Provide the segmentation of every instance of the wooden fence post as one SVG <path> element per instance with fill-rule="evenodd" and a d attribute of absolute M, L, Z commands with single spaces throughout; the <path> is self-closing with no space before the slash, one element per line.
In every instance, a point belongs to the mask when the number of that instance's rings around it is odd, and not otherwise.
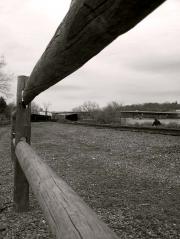
<path fill-rule="evenodd" d="M 15 132 L 15 146 L 19 142 L 22 137 L 26 138 L 26 142 L 30 144 L 31 126 L 30 120 L 31 115 L 30 104 L 26 106 L 24 106 L 23 101 L 23 91 L 26 85 L 28 78 L 27 76 L 19 76 L 18 78 L 17 93 L 16 119 Z M 27 211 L 29 206 L 29 185 L 25 175 L 21 168 L 21 167 L 18 161 L 17 157 L 14 157 L 14 207 L 16 211 L 20 212 Z"/>

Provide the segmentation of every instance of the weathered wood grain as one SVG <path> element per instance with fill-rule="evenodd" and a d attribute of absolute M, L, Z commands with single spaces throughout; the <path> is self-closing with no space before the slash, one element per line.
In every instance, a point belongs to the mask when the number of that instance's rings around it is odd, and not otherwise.
<path fill-rule="evenodd" d="M 26 107 L 23 106 L 22 101 L 22 91 L 24 90 L 28 77 L 24 76 L 20 76 L 18 77 L 17 96 L 17 100 L 16 115 L 13 117 L 16 117 L 15 130 L 15 146 L 19 142 L 20 138 L 25 137 L 28 143 L 30 143 L 31 126 L 30 125 L 30 104 Z M 29 185 L 27 180 L 19 164 L 17 157 L 13 157 L 14 163 L 14 206 L 15 210 L 19 212 L 26 211 L 28 210 L 29 202 Z"/>
<path fill-rule="evenodd" d="M 37 199 L 44 213 L 54 235 L 56 235 L 56 238 L 63 239 L 116 239 L 118 238 L 103 222 L 99 220 L 97 216 L 82 200 L 67 184 L 54 173 L 50 167 L 44 163 L 29 145 L 25 141 L 20 141 L 17 145 L 15 151 L 21 166 Z"/>
<path fill-rule="evenodd" d="M 128 31 L 132 28 L 156 8 L 166 0 L 86 0 L 73 0 L 69 11 L 63 21 L 58 28 L 54 36 L 47 47 L 45 51 L 33 70 L 24 93 L 24 100 L 26 104 L 33 100 L 33 98 L 40 93 L 64 78 L 79 68 L 90 59 L 98 53 L 120 35 Z"/>
<path fill-rule="evenodd" d="M 13 113 L 12 111 L 11 118 L 11 159 L 13 163 L 15 160 L 15 156 L 16 158 L 15 153 L 15 134 L 16 120 L 16 111 L 14 111 Z"/>

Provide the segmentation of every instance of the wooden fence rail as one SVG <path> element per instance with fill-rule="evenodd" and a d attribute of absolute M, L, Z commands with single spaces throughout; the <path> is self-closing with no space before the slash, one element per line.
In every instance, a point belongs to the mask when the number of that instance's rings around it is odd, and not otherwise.
<path fill-rule="evenodd" d="M 29 79 L 25 76 L 20 76 L 18 81 L 16 114 L 13 115 L 11 144 L 12 150 L 12 157 L 14 164 L 14 203 L 16 211 L 24 211 L 28 209 L 29 201 L 29 183 L 32 188 L 45 214 L 53 233 L 59 238 L 64 239 L 113 239 L 118 238 L 105 224 L 98 219 L 96 215 L 77 195 L 73 190 L 50 169 L 37 155 L 29 145 L 30 141 L 31 128 L 30 121 L 30 102 L 40 93 L 64 78 L 79 68 L 86 62 L 99 52 L 117 37 L 129 30 L 133 27 L 157 7 L 166 0 L 77 0 L 73 0 L 69 11 L 50 42 L 45 51 L 32 72 Z"/>
<path fill-rule="evenodd" d="M 16 147 L 16 155 L 23 171 L 24 172 L 31 187 L 48 221 L 52 231 L 56 236 L 57 238 L 80 239 L 117 239 L 118 237 L 101 221 L 100 221 L 96 215 L 82 200 L 66 183 L 55 174 L 49 166 L 42 161 L 34 151 L 26 142 L 20 141 Z"/>

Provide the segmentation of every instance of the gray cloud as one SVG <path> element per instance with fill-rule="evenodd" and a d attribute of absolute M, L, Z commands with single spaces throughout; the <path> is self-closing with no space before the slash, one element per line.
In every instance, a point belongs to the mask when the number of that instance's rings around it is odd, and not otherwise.
<path fill-rule="evenodd" d="M 144 58 L 143 60 L 135 62 L 129 64 L 127 65 L 136 71 L 148 71 L 152 73 L 162 72 L 170 74 L 176 72 L 176 74 L 180 75 L 180 55 L 174 56 L 172 55 L 166 58 L 162 57 L 156 58 L 149 58 L 151 59 Z"/>
<path fill-rule="evenodd" d="M 55 85 L 51 87 L 51 91 L 56 92 L 67 92 L 74 91 L 72 92 L 78 91 L 78 92 L 84 89 L 82 88 L 84 87 L 77 85 L 64 85 L 58 84 L 56 85 Z"/>

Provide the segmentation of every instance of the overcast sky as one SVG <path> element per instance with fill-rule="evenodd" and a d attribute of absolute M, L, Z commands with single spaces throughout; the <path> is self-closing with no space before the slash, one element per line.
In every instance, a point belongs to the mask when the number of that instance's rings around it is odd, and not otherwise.
<path fill-rule="evenodd" d="M 180 102 L 180 7 L 180 0 L 168 0 L 134 28 L 126 34 L 122 35 L 100 53 L 83 66 L 81 69 L 69 76 L 59 83 L 39 95 L 34 101 L 41 105 L 45 102 L 51 102 L 50 110 L 62 111 L 63 110 L 70 110 L 86 101 L 95 101 L 101 106 L 105 106 L 108 102 L 115 101 L 124 104 L 151 102 L 168 102 L 176 101 Z M 59 24 L 65 15 L 70 5 L 71 0 L 0 0 L 0 55 L 4 55 L 6 59 L 8 71 L 16 75 L 29 75 L 37 61 L 39 59 Z M 15 92 L 15 83 L 13 86 L 13 92 Z"/>

